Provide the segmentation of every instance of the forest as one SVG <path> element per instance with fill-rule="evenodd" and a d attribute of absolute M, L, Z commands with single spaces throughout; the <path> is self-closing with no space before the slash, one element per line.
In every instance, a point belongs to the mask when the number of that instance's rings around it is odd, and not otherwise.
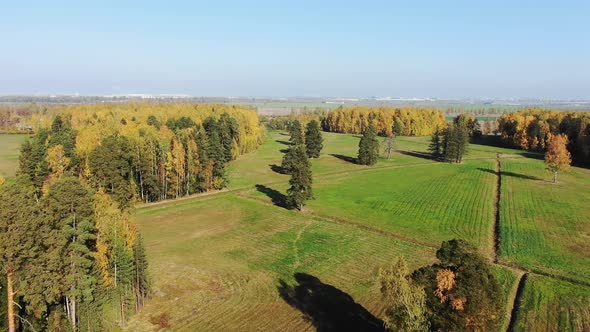
<path fill-rule="evenodd" d="M 545 151 L 552 137 L 559 134 L 566 134 L 568 141 L 567 146 L 575 163 L 587 165 L 590 164 L 590 115 L 586 112 L 567 112 L 537 109 L 527 109 L 516 112 L 508 113 L 503 115 L 497 120 L 500 133 L 504 142 L 514 147 L 534 151 Z"/>
<path fill-rule="evenodd" d="M 37 134 L 23 145 L 21 153 L 23 162 L 21 169 L 28 174 L 38 190 L 42 190 L 56 174 L 69 170 L 94 187 L 102 187 L 123 207 L 130 206 L 133 201 L 151 202 L 226 187 L 225 165 L 239 155 L 253 150 L 263 141 L 264 129 L 259 125 L 258 117 L 254 109 L 235 106 L 178 104 L 172 105 L 144 104 L 126 104 L 122 105 L 86 105 L 52 109 L 32 114 L 30 121 Z"/>
<path fill-rule="evenodd" d="M 9 329 L 47 330 L 112 330 L 115 325 L 124 326 L 128 315 L 140 309 L 151 290 L 142 238 L 130 216 L 137 201 L 151 202 L 225 187 L 228 183 L 225 171 L 226 164 L 241 154 L 255 149 L 262 141 L 264 133 L 254 109 L 213 105 L 168 105 L 129 104 L 125 105 L 89 105 L 51 108 L 32 114 L 28 122 L 34 124 L 35 134 L 21 145 L 17 178 L 3 187 L 0 205 L 0 264 L 2 271 L 0 308 L 9 323 Z"/>

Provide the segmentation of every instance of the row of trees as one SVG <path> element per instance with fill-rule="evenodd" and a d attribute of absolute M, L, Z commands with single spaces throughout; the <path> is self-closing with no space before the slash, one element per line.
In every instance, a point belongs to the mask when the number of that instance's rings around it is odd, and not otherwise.
<path fill-rule="evenodd" d="M 141 237 L 128 217 L 102 188 L 97 191 L 90 188 L 69 172 L 54 176 L 42 195 L 27 175 L 22 172 L 12 184 L 0 187 L 0 274 L 7 287 L 2 307 L 6 307 L 7 317 L 0 324 L 7 322 L 9 331 L 24 330 L 79 330 L 109 330 L 104 318 L 107 311 L 112 312 L 119 323 L 125 325 L 126 314 L 139 310 L 149 292 L 149 282 L 147 274 L 147 262 Z"/>
<path fill-rule="evenodd" d="M 586 165 L 590 164 L 590 115 L 586 112 L 565 112 L 536 109 L 528 109 L 521 111 L 503 114 L 498 120 L 498 128 L 504 141 L 508 144 L 522 149 L 526 149 L 534 151 L 544 151 L 547 149 L 552 137 L 558 135 L 565 135 L 567 139 L 567 148 L 575 162 Z"/>
<path fill-rule="evenodd" d="M 298 120 L 294 120 L 289 127 L 291 145 L 284 155 L 282 163 L 282 168 L 284 172 L 291 175 L 289 182 L 290 187 L 287 191 L 287 204 L 292 207 L 302 211 L 306 200 L 313 198 L 312 185 L 312 175 L 310 158 L 319 158 L 323 145 L 323 139 L 317 120 L 311 120 L 307 125 L 303 134 L 301 123 Z"/>
<path fill-rule="evenodd" d="M 383 298 L 386 303 L 385 322 L 388 328 L 393 331 L 497 331 L 501 323 L 503 302 L 500 295 L 500 286 L 485 259 L 480 256 L 475 247 L 462 240 L 451 240 L 443 242 L 441 247 L 436 253 L 439 262 L 429 266 L 420 268 L 410 273 L 406 263 L 402 257 L 391 267 L 380 270 L 379 279 Z"/>
<path fill-rule="evenodd" d="M 468 152 L 469 143 L 470 137 L 478 136 L 479 132 L 476 120 L 469 116 L 459 114 L 447 128 L 441 131 L 437 129 L 432 135 L 428 150 L 431 154 L 434 160 L 442 160 L 454 163 L 461 163 L 464 157 Z"/>
<path fill-rule="evenodd" d="M 148 202 L 187 195 L 212 189 L 220 189 L 227 185 L 225 165 L 240 154 L 250 151 L 261 143 L 264 132 L 258 125 L 255 111 L 230 107 L 204 107 L 200 105 L 189 112 L 184 104 L 178 110 L 181 117 L 170 117 L 165 109 L 149 104 L 137 106 L 140 111 L 144 106 L 158 113 L 148 115 L 124 105 L 122 109 L 96 109 L 72 110 L 68 108 L 61 114 L 56 115 L 50 124 L 41 126 L 33 139 L 23 145 L 21 153 L 24 157 L 21 167 L 29 176 L 39 191 L 49 184 L 54 176 L 69 170 L 96 188 L 103 187 L 123 209 L 130 206 L 135 199 Z M 81 116 L 78 112 L 86 112 L 86 117 Z"/>
<path fill-rule="evenodd" d="M 378 134 L 384 136 L 398 135 L 411 136 L 420 136 L 431 135 L 438 128 L 445 128 L 446 124 L 445 118 L 442 112 L 436 109 L 406 107 L 402 108 L 380 107 L 376 108 L 362 107 L 357 107 L 339 108 L 328 113 L 322 120 L 322 126 L 324 130 L 332 132 L 345 133 L 362 134 L 372 122 Z"/>

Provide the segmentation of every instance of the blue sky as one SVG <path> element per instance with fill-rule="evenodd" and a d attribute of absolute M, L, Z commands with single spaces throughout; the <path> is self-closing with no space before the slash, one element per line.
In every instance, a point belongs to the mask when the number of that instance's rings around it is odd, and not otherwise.
<path fill-rule="evenodd" d="M 176 93 L 213 96 L 389 96 L 454 98 L 459 97 L 523 97 L 574 99 L 590 99 L 590 1 L 320 1 L 93 1 L 45 1 L 0 1 L 0 94 L 31 93 L 119 94 L 124 93 Z"/>

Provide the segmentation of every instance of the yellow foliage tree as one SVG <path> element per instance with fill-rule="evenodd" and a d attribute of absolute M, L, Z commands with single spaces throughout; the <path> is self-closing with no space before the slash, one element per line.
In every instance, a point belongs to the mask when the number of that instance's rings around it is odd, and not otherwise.
<path fill-rule="evenodd" d="M 572 161 L 570 152 L 567 149 L 567 143 L 568 141 L 566 135 L 553 135 L 549 140 L 548 148 L 545 154 L 545 163 L 548 170 L 554 174 L 553 181 L 556 184 L 559 172 L 567 171 L 570 167 Z"/>

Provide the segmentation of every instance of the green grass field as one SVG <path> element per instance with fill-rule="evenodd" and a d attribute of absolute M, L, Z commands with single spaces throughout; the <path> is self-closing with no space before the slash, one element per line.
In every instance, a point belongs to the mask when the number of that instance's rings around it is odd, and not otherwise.
<path fill-rule="evenodd" d="M 169 316 L 170 329 L 184 331 L 207 330 L 245 331 L 274 330 L 300 331 L 314 329 L 304 309 L 292 307 L 281 294 L 284 285 L 303 285 L 294 275 L 300 272 L 317 279 L 317 294 L 331 294 L 330 303 L 365 310 L 374 317 L 380 317 L 384 309 L 376 283 L 378 269 L 392 263 L 400 255 L 404 255 L 413 268 L 434 262 L 434 251 L 445 239 L 462 238 L 478 246 L 482 254 L 491 259 L 494 253 L 495 206 L 497 189 L 496 159 L 499 153 L 502 168 L 500 204 L 500 257 L 493 269 L 502 287 L 506 310 L 502 331 L 508 326 L 519 279 L 525 269 L 529 272 L 517 312 L 515 329 L 519 331 L 587 331 L 590 323 L 590 282 L 590 211 L 586 208 L 590 198 L 590 170 L 576 167 L 561 176 L 558 184 L 550 183 L 551 177 L 539 156 L 525 151 L 473 144 L 463 164 L 453 165 L 433 161 L 425 155 L 428 145 L 428 137 L 400 137 L 390 161 L 383 157 L 372 167 L 354 164 L 360 137 L 352 135 L 324 133 L 324 149 L 320 158 L 312 160 L 315 199 L 308 202 L 304 213 L 299 213 L 280 206 L 286 192 L 289 177 L 276 171 L 289 137 L 279 132 L 270 132 L 266 142 L 256 151 L 238 158 L 228 168 L 229 190 L 140 206 L 135 215 L 147 246 L 153 290 L 152 298 L 141 312 L 132 318 L 126 329 L 133 331 L 154 331 L 159 329 L 152 321 L 163 314 Z M 0 135 L 1 150 L 0 171 L 10 176 L 16 170 L 18 145 L 23 136 Z"/>
<path fill-rule="evenodd" d="M 566 282 L 557 281 L 553 279 L 539 276 L 530 276 L 527 281 L 525 286 L 515 327 L 516 331 L 590 331 L 590 288 L 586 287 L 576 286 Z"/>
<path fill-rule="evenodd" d="M 558 184 L 552 184 L 550 174 L 544 170 L 544 164 L 541 160 L 519 159 L 502 160 L 503 168 L 501 210 L 502 241 L 501 256 L 506 260 L 531 269 L 590 282 L 590 212 L 587 207 L 590 200 L 590 169 L 572 168 L 571 172 L 562 174 Z"/>
<path fill-rule="evenodd" d="M 18 166 L 18 158 L 20 146 L 22 142 L 26 139 L 27 135 L 9 134 L 0 134 L 0 176 L 7 178 L 13 177 L 15 173 Z"/>
<path fill-rule="evenodd" d="M 357 227 L 328 222 L 276 207 L 267 207 L 257 202 L 234 196 L 212 197 L 180 203 L 164 204 L 139 210 L 137 215 L 149 253 L 154 283 L 154 297 L 140 314 L 133 319 L 130 330 L 148 330 L 153 327 L 148 323 L 150 316 L 168 313 L 171 318 L 171 326 L 177 330 L 241 330 L 302 330 L 310 327 L 298 311 L 292 308 L 280 298 L 277 288 L 281 280 L 293 285 L 293 273 L 303 272 L 319 278 L 322 283 L 331 285 L 353 297 L 355 301 L 376 314 L 380 311 L 378 290 L 375 286 L 375 279 L 378 268 L 389 264 L 400 255 L 407 257 L 413 268 L 434 261 L 434 250 L 369 232 L 359 233 Z"/>

